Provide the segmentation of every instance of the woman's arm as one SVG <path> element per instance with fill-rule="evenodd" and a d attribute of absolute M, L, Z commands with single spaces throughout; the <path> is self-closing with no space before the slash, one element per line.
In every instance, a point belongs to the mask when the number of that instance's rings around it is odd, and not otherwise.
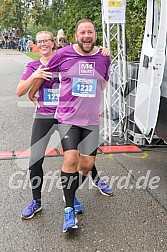
<path fill-rule="evenodd" d="M 17 87 L 16 92 L 19 97 L 27 93 L 27 92 L 30 88 L 34 82 L 34 80 L 35 80 L 33 75 L 32 75 L 26 80 L 20 80 Z"/>

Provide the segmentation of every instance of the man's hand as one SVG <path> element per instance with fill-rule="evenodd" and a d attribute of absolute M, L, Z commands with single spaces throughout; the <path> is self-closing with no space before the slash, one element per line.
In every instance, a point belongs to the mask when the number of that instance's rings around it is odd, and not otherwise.
<path fill-rule="evenodd" d="M 35 105 L 36 106 L 38 107 L 36 108 L 40 108 L 40 103 L 39 105 L 38 98 L 35 96 L 31 98 L 31 100 Z"/>

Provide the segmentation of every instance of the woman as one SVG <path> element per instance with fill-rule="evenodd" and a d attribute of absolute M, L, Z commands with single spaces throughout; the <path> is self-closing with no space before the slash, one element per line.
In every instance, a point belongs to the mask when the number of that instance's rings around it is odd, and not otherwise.
<path fill-rule="evenodd" d="M 35 213 L 40 211 L 42 209 L 41 204 L 41 192 L 43 181 L 43 171 L 42 166 L 44 159 L 46 149 L 51 136 L 57 128 L 58 121 L 54 117 L 55 110 L 58 102 L 59 90 L 59 81 L 58 76 L 52 77 L 52 73 L 46 71 L 49 69 L 45 67 L 49 59 L 51 58 L 55 48 L 55 43 L 54 39 L 53 34 L 48 31 L 41 31 L 36 34 L 37 47 L 41 57 L 40 59 L 28 63 L 20 81 L 17 87 L 17 95 L 21 96 L 27 93 L 27 92 L 32 86 L 36 78 L 42 78 L 46 80 L 39 90 L 39 96 L 37 100 L 35 100 L 36 108 L 36 114 L 33 125 L 32 129 L 31 142 L 31 153 L 29 165 L 31 185 L 32 185 L 32 194 L 33 198 L 29 205 L 22 211 L 21 217 L 24 219 L 29 219 L 33 217 Z M 98 188 L 101 192 L 101 193 L 108 196 L 112 196 L 112 191 L 108 185 L 104 184 Z M 75 196 L 74 203 L 75 213 L 80 213 L 84 211 L 82 204 L 78 202 Z M 99 179 L 95 165 L 92 170 L 92 176 L 93 180 L 99 181 Z M 103 53 L 106 53 L 105 49 Z M 104 183 L 101 179 L 100 181 Z"/>

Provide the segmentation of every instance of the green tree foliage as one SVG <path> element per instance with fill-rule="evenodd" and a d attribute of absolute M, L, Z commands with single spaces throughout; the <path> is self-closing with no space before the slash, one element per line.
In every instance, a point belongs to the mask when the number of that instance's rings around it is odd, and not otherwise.
<path fill-rule="evenodd" d="M 146 7 L 147 1 L 145 0 L 127 0 L 126 19 L 126 34 L 127 52 L 128 60 L 131 61 L 138 61 L 140 56 L 142 43 L 144 35 L 144 31 L 146 18 Z"/>
<path fill-rule="evenodd" d="M 88 0 L 83 1 L 81 0 L 80 1 L 76 0 L 61 1 L 57 0 L 53 0 L 52 2 L 52 6 L 51 6 L 54 13 L 55 13 L 54 20 L 55 27 L 57 27 L 57 30 L 61 28 L 63 28 L 64 29 L 67 36 L 70 41 L 74 41 L 74 30 L 76 22 L 80 19 L 86 18 L 90 19 L 95 22 L 96 27 L 100 37 L 100 41 L 102 41 L 102 27 L 101 22 L 102 24 L 101 17 L 101 1 L 97 0 L 92 1 Z"/>
<path fill-rule="evenodd" d="M 55 37 L 59 29 L 64 29 L 66 35 L 69 41 L 74 42 L 74 31 L 75 25 L 78 20 L 83 18 L 87 18 L 91 19 L 95 23 L 97 30 L 98 35 L 98 39 L 97 44 L 102 46 L 102 25 L 101 4 L 101 0 L 96 0 L 92 1 L 88 0 L 51 0 L 53 1 L 45 0 L 0 0 L 0 23 L 2 28 L 6 28 L 13 27 L 20 30 L 20 36 L 31 34 L 34 38 L 36 33 L 40 30 L 48 30 L 54 33 Z M 133 61 L 139 60 L 140 53 L 144 32 L 146 12 L 146 0 L 127 0 L 126 17 L 126 28 L 127 50 L 128 60 Z M 117 50 L 114 47 L 113 50 Z"/>

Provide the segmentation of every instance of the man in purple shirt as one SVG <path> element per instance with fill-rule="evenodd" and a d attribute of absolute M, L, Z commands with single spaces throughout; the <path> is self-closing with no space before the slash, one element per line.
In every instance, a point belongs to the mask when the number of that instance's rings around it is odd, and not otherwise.
<path fill-rule="evenodd" d="M 94 24 L 91 20 L 84 19 L 79 21 L 76 25 L 75 35 L 77 43 L 71 46 L 67 46 L 57 51 L 46 65 L 53 74 L 53 78 L 59 72 L 61 76 L 59 99 L 55 115 L 55 117 L 59 122 L 58 128 L 64 153 L 64 160 L 61 173 L 62 183 L 66 205 L 64 211 L 64 219 L 63 232 L 67 232 L 72 228 L 76 228 L 77 221 L 75 217 L 74 202 L 75 193 L 79 186 L 84 180 L 94 164 L 98 146 L 99 138 L 100 110 L 100 102 L 103 91 L 109 78 L 109 69 L 111 61 L 109 56 L 105 57 L 101 55 L 99 48 L 95 45 L 97 36 Z M 38 80 L 35 84 L 37 90 L 43 81 Z M 34 93 L 29 92 L 29 96 L 31 100 L 34 100 Z"/>

